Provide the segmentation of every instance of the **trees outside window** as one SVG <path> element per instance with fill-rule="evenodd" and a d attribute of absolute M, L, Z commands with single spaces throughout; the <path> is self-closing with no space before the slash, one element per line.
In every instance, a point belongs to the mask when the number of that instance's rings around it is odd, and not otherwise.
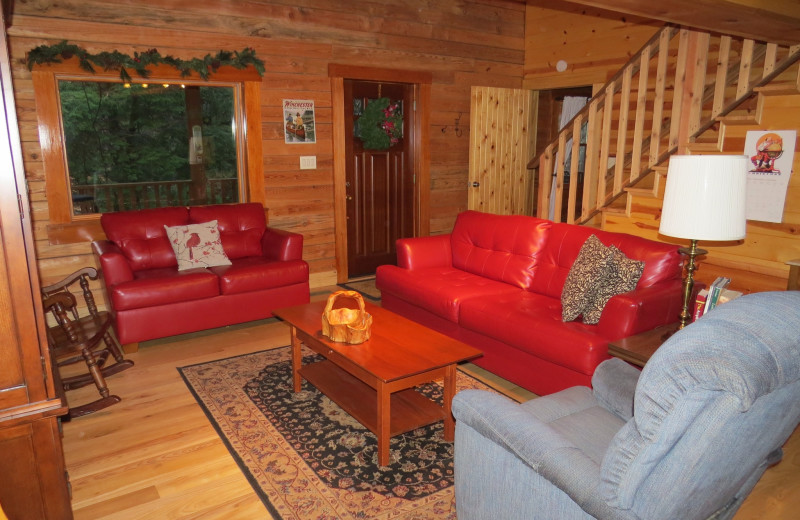
<path fill-rule="evenodd" d="M 64 244 L 95 240 L 105 236 L 100 223 L 100 213 L 179 205 L 198 205 L 237 202 L 265 202 L 263 166 L 260 91 L 263 77 L 253 65 L 242 68 L 222 66 L 202 79 L 165 64 L 150 66 L 145 76 L 124 82 L 118 70 L 97 68 L 88 72 L 74 56 L 58 63 L 34 64 L 32 74 L 46 195 L 47 235 L 50 244 Z"/>
<path fill-rule="evenodd" d="M 58 87 L 73 215 L 181 205 L 194 205 L 237 202 L 240 198 L 236 130 L 237 89 L 235 85 L 197 85 L 178 83 L 147 84 L 98 81 L 58 80 Z"/>

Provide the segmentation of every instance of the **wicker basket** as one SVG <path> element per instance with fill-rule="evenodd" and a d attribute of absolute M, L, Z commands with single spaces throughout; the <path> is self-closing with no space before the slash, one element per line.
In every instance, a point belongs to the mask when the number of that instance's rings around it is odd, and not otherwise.
<path fill-rule="evenodd" d="M 370 338 L 372 320 L 372 316 L 366 312 L 362 295 L 355 291 L 337 291 L 330 295 L 322 316 L 322 334 L 333 341 L 354 344 L 362 343 Z M 351 299 L 357 303 L 358 308 L 352 308 L 342 307 L 334 309 L 334 304 L 339 297 Z"/>

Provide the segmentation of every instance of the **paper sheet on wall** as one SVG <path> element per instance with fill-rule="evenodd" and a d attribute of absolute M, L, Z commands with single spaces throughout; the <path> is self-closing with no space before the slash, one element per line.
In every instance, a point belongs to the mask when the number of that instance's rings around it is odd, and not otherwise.
<path fill-rule="evenodd" d="M 745 154 L 750 158 L 751 166 L 747 175 L 746 219 L 780 223 L 783 217 L 783 212 L 787 190 L 791 174 L 796 138 L 796 131 L 748 131 L 745 143 Z"/>

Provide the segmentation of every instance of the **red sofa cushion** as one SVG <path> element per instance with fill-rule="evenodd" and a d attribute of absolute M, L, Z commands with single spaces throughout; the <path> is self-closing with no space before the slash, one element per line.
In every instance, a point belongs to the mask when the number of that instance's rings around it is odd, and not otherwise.
<path fill-rule="evenodd" d="M 111 298 L 114 310 L 119 311 L 171 304 L 213 297 L 219 295 L 219 282 L 216 275 L 205 269 L 196 269 L 180 271 L 175 267 L 139 271 L 135 273 L 135 280 L 119 283 L 111 289 Z"/>
<path fill-rule="evenodd" d="M 172 207 L 166 208 L 150 209 L 126 212 L 107 213 L 101 214 L 101 225 L 107 237 L 118 246 L 128 260 L 133 271 L 171 267 L 177 265 L 177 260 L 166 233 L 164 226 L 173 226 L 184 225 L 188 223 L 188 209 L 184 207 Z"/>
<path fill-rule="evenodd" d="M 230 260 L 247 257 L 262 256 L 262 250 L 261 241 L 266 229 L 266 218 L 263 206 L 258 203 L 239 203 L 241 204 L 225 205 L 197 206 L 189 208 L 189 220 L 193 223 L 199 223 L 217 220 L 223 249 Z"/>
<path fill-rule="evenodd" d="M 394 266 L 386 265 L 379 267 L 378 288 L 382 286 L 391 287 L 392 294 L 454 323 L 458 323 L 459 309 L 465 300 L 472 298 L 494 298 L 503 295 L 520 294 L 520 288 L 460 270 L 448 267 L 413 270 L 410 277 L 408 270 Z"/>
<path fill-rule="evenodd" d="M 530 288 L 533 282 L 541 251 L 547 241 L 548 231 L 553 222 L 532 217 L 520 216 L 497 215 L 473 211 L 459 213 L 451 235 L 451 242 L 454 267 L 470 273 L 525 289 Z"/>
<path fill-rule="evenodd" d="M 556 298 L 560 298 L 566 278 L 586 239 L 593 234 L 606 246 L 614 245 L 630 259 L 644 261 L 645 266 L 637 288 L 648 287 L 662 281 L 681 278 L 683 261 L 675 245 L 659 242 L 628 234 L 604 231 L 593 228 L 554 222 L 549 232 L 549 238 L 541 254 L 537 273 L 531 288 L 535 292 Z"/>
<path fill-rule="evenodd" d="M 232 265 L 213 267 L 209 269 L 219 277 L 220 292 L 224 295 L 235 294 L 286 286 L 299 283 L 306 283 L 309 277 L 308 264 L 303 260 L 271 261 L 263 257 L 250 257 L 232 260 Z"/>
<path fill-rule="evenodd" d="M 608 340 L 597 333 L 597 327 L 577 322 L 561 322 L 561 300 L 535 293 L 518 291 L 514 294 L 495 297 L 488 299 L 472 299 L 462 303 L 459 323 L 462 327 L 496 339 L 539 358 L 590 376 L 599 363 L 608 358 L 607 348 Z"/>

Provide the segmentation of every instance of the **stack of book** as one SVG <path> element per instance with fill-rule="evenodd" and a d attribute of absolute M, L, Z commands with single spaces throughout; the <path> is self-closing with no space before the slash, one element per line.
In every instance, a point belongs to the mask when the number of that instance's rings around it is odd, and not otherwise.
<path fill-rule="evenodd" d="M 708 289 L 702 289 L 698 294 L 695 304 L 695 308 L 692 321 L 696 320 L 710 310 L 721 304 L 741 296 L 743 292 L 726 289 L 730 283 L 731 279 L 723 276 L 717 278 Z"/>

